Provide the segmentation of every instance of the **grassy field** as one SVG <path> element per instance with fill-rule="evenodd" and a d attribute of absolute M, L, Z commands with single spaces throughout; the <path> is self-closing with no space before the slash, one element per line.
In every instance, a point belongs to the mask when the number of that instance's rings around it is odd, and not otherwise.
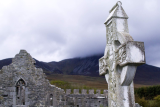
<path fill-rule="evenodd" d="M 88 76 L 76 75 L 69 75 L 57 74 L 53 74 L 51 75 L 47 75 L 47 77 L 50 81 L 52 80 L 56 81 L 54 80 L 64 81 L 72 84 L 76 84 L 80 86 L 85 86 L 92 87 L 98 89 L 103 89 L 101 90 L 106 89 L 108 89 L 108 85 L 106 81 L 104 76 L 102 77 L 92 77 Z M 134 84 L 134 87 L 137 88 L 143 87 L 146 86 L 150 86 L 150 85 Z"/>
<path fill-rule="evenodd" d="M 106 89 L 108 88 L 108 84 L 106 83 L 105 78 L 97 77 L 82 76 L 78 75 L 65 75 L 59 74 L 55 74 L 53 75 L 49 75 L 47 76 L 50 81 L 53 80 L 58 80 L 68 82 L 72 84 L 76 84 L 80 86 L 84 86 L 91 87 L 98 89 Z"/>
<path fill-rule="evenodd" d="M 108 83 L 107 85 L 106 81 L 104 77 L 93 77 L 77 75 L 67 75 L 57 74 L 53 74 L 51 75 L 47 75 L 47 77 L 50 81 L 50 83 L 56 85 L 56 86 L 61 88 L 65 90 L 66 89 L 71 89 L 71 90 L 73 94 L 73 89 L 80 89 L 80 91 L 81 93 L 81 89 L 88 89 L 86 90 L 92 89 L 96 90 L 97 89 L 101 89 L 101 92 L 102 94 L 104 89 L 108 89 Z M 154 98 L 155 99 L 146 100 L 144 97 L 142 98 L 139 97 L 138 94 L 135 94 L 135 102 L 140 104 L 141 106 L 146 107 L 160 107 L 160 94 L 159 96 Z M 140 89 L 140 87 L 151 87 L 152 85 L 135 84 L 134 83 L 135 90 Z M 96 91 L 95 92 L 96 94 Z"/>

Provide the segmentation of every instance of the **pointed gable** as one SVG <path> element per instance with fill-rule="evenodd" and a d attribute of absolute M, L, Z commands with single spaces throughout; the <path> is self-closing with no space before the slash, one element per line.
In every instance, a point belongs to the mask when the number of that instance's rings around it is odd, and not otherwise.
<path fill-rule="evenodd" d="M 109 12 L 110 13 L 105 22 L 105 24 L 113 18 L 121 18 L 128 19 L 128 17 L 122 6 L 122 4 L 119 0 L 112 8 Z"/>

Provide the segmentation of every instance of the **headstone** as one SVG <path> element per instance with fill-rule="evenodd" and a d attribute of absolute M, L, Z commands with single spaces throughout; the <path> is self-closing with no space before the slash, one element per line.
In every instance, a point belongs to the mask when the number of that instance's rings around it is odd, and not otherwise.
<path fill-rule="evenodd" d="M 128 17 L 123 8 L 122 9 L 122 4 L 119 0 L 114 7 L 109 11 L 110 13 L 107 19 L 104 24 L 105 24 L 106 28 L 106 36 L 107 42 L 105 50 L 104 55 L 103 57 L 99 59 L 99 74 L 101 75 L 105 75 L 106 80 L 108 84 L 108 103 L 109 107 L 135 107 L 134 88 L 133 80 L 136 72 L 137 66 L 145 63 L 145 56 L 144 43 L 135 41 L 133 39 L 129 34 L 128 23 L 127 21 Z"/>

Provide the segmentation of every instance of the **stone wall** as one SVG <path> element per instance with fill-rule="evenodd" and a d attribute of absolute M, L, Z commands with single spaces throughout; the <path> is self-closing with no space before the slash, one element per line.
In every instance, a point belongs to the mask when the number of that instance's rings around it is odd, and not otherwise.
<path fill-rule="evenodd" d="M 71 89 L 67 89 L 66 91 L 66 95 L 65 96 L 67 100 L 66 101 L 66 105 L 70 106 L 81 107 L 98 107 L 102 106 L 104 107 L 108 106 L 108 102 L 107 98 L 108 94 L 108 91 L 106 90 L 103 91 L 103 94 L 100 93 L 100 90 L 96 90 L 96 94 L 94 94 L 94 90 L 92 89 L 93 90 L 89 90 L 88 94 L 87 91 L 88 90 L 82 89 L 80 94 L 79 92 L 79 89 L 74 89 L 72 94 L 71 92 Z"/>
<path fill-rule="evenodd" d="M 36 106 L 36 107 L 41 105 L 43 107 L 43 106 L 48 107 L 50 103 L 49 98 L 50 94 L 55 95 L 55 86 L 50 85 L 48 79 L 47 81 L 46 76 L 43 72 L 43 70 L 34 66 L 35 61 L 32 58 L 29 53 L 28 54 L 25 50 L 21 50 L 20 53 L 15 56 L 16 57 L 12 59 L 12 63 L 10 65 L 6 66 L 3 67 L 0 71 L 0 83 L 1 97 L 3 98 L 0 104 L 6 107 L 17 107 L 17 105 L 25 105 L 25 107 L 32 106 L 32 107 Z"/>
<path fill-rule="evenodd" d="M 98 107 L 102 106 L 103 107 L 107 107 L 108 105 L 108 101 L 107 97 L 108 95 L 108 91 L 106 90 L 103 91 L 103 94 L 100 94 L 100 90 L 95 91 L 98 93 L 94 94 L 94 90 L 89 90 L 89 93 L 86 92 L 88 91 L 84 89 L 80 90 L 83 92 L 79 93 L 79 89 L 74 89 L 72 94 L 71 92 L 71 89 L 66 89 L 66 93 L 63 89 L 59 88 L 56 87 L 56 98 L 55 100 L 57 105 L 54 107 Z"/>
<path fill-rule="evenodd" d="M 94 94 L 94 90 L 89 90 L 89 94 L 87 94 L 87 90 L 82 90 L 82 94 L 81 92 L 80 94 L 78 89 L 74 89 L 74 93 L 72 94 L 70 89 L 66 90 L 66 92 L 62 89 L 50 84 L 48 80 L 47 81 L 46 76 L 41 68 L 36 68 L 34 64 L 35 64 L 35 60 L 31 57 L 31 55 L 24 50 L 21 50 L 19 54 L 18 54 L 12 59 L 12 63 L 8 66 L 4 66 L 0 71 L 0 107 L 98 107 L 101 105 L 106 106 L 108 105 L 107 100 L 107 94 L 108 94 L 106 90 L 103 92 L 106 94 L 100 94 L 100 89 L 99 91 L 98 89 L 96 94 Z"/>

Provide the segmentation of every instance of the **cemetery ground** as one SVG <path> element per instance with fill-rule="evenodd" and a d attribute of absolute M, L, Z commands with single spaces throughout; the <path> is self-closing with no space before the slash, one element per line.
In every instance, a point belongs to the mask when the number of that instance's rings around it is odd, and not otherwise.
<path fill-rule="evenodd" d="M 51 84 L 53 84 L 63 89 L 80 89 L 81 92 L 81 89 L 99 89 L 103 90 L 108 88 L 108 86 L 104 78 L 105 77 L 94 77 L 78 75 L 72 75 L 54 74 L 50 74 L 52 75 L 47 75 L 47 79 L 49 79 Z M 159 85 L 156 83 L 151 84 L 147 85 L 148 84 L 144 82 L 144 84 L 140 84 L 134 83 L 135 91 L 135 102 L 140 104 L 141 106 L 146 107 L 160 107 L 160 85 Z M 102 94 L 102 91 L 101 92 Z"/>

